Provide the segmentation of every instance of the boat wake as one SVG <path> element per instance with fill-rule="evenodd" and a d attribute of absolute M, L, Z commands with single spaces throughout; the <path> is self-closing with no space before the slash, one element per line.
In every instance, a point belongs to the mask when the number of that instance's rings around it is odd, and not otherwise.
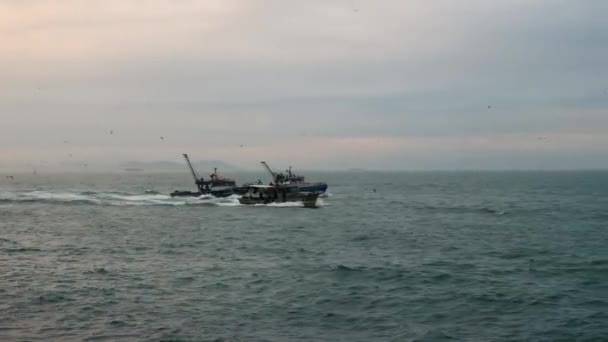
<path fill-rule="evenodd" d="M 176 206 L 197 205 L 220 206 L 232 206 L 241 205 L 238 201 L 238 196 L 233 196 L 225 198 L 216 198 L 208 195 L 199 197 L 183 198 L 174 198 L 168 195 L 152 191 L 147 191 L 143 193 L 107 192 L 85 191 L 49 191 L 36 190 L 30 191 L 0 192 L 0 204 L 13 204 L 42 203 L 62 205 L 95 205 L 118 206 Z"/>
<path fill-rule="evenodd" d="M 293 207 L 304 207 L 304 203 L 299 201 L 297 202 L 290 202 L 278 203 L 258 204 L 253 205 L 253 206 L 258 207 L 278 207 L 282 208 Z"/>
<path fill-rule="evenodd" d="M 211 195 L 203 195 L 199 197 L 172 197 L 168 194 L 164 194 L 149 190 L 143 193 L 109 192 L 83 191 L 53 191 L 32 190 L 28 191 L 18 191 L 4 192 L 0 191 L 0 205 L 23 204 L 34 204 L 38 203 L 60 205 L 90 205 L 113 206 L 197 206 L 230 207 L 243 206 L 239 202 L 240 195 L 234 195 L 223 198 L 217 198 Z M 263 207 L 302 207 L 305 205 L 301 202 L 290 202 L 286 203 L 273 203 L 262 205 L 255 205 Z M 317 203 L 318 206 L 324 206 L 323 200 L 319 199 Z"/>

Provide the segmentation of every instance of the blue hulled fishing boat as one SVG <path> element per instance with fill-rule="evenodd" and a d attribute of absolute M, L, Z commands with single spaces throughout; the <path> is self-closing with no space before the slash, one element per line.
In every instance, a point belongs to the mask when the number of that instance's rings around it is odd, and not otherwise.
<path fill-rule="evenodd" d="M 234 194 L 243 194 L 247 189 L 243 187 L 238 187 L 235 180 L 218 175 L 216 167 L 212 173 L 207 180 L 200 176 L 193 167 L 187 154 L 182 154 L 194 179 L 198 191 L 195 192 L 191 191 L 179 191 L 177 190 L 171 193 L 171 197 L 197 197 L 203 195 L 212 195 L 215 197 L 228 197 Z"/>

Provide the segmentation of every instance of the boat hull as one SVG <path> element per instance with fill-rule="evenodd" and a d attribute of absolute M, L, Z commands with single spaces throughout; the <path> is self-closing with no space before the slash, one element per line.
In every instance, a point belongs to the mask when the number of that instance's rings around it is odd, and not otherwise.
<path fill-rule="evenodd" d="M 229 197 L 235 194 L 240 194 L 239 190 L 231 189 L 223 189 L 221 190 L 213 190 L 202 192 L 180 191 L 175 191 L 170 194 L 171 197 L 199 197 L 203 195 L 211 195 L 215 197 L 222 198 Z"/>
<path fill-rule="evenodd" d="M 184 191 L 180 191 L 176 190 L 169 195 L 172 197 L 198 197 L 202 195 L 202 193 L 198 192 Z"/>
<path fill-rule="evenodd" d="M 321 194 L 326 192 L 328 187 L 326 183 L 295 183 L 298 189 L 297 190 L 298 192 L 302 192 L 317 193 Z"/>
<path fill-rule="evenodd" d="M 246 205 L 261 205 L 275 203 L 284 203 L 293 202 L 291 203 L 302 202 L 304 205 L 304 207 L 311 208 L 316 208 L 319 195 L 318 193 L 299 193 L 297 194 L 285 194 L 284 196 L 272 197 L 252 197 L 244 196 L 238 199 L 240 203 Z"/>

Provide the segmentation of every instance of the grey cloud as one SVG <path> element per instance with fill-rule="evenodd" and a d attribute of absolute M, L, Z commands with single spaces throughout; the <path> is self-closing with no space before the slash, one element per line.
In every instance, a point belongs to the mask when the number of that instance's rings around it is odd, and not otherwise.
<path fill-rule="evenodd" d="M 165 135 L 181 146 L 199 145 L 217 149 L 244 141 L 277 145 L 294 137 L 459 137 L 509 134 L 580 133 L 608 134 L 608 85 L 608 23 L 602 14 L 608 12 L 608 5 L 602 1 L 432 1 L 335 1 L 278 1 L 233 2 L 229 10 L 214 12 L 210 25 L 197 23 L 197 16 L 189 14 L 188 7 L 201 17 L 204 11 L 190 3 L 164 14 L 161 9 L 173 2 L 154 1 L 156 8 L 138 13 L 103 10 L 103 17 L 72 19 L 52 18 L 32 27 L 0 31 L 4 34 L 21 35 L 25 29 L 47 32 L 52 38 L 69 37 L 99 39 L 99 44 L 91 43 L 92 52 L 78 50 L 80 58 L 67 56 L 15 58 L 2 57 L 0 89 L 1 142 L 6 146 L 48 146 L 68 136 L 83 146 L 148 146 L 151 137 Z M 103 134 L 111 127 L 125 133 L 111 141 Z M 530 163 L 526 156 L 504 155 L 506 159 Z M 119 35 L 121 26 L 130 38 L 123 40 Z M 129 46 L 130 41 L 141 37 L 142 41 Z"/>

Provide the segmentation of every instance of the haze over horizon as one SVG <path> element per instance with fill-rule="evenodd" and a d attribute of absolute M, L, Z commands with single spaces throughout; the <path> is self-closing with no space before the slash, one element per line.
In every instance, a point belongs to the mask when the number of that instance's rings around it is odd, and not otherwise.
<path fill-rule="evenodd" d="M 221 160 L 242 168 L 256 169 L 260 160 L 267 160 L 279 168 L 293 165 L 300 169 L 594 169 L 608 166 L 608 1 L 541 0 L 391 1 L 336 0 L 320 1 L 243 0 L 171 1 L 167 0 L 49 1 L 0 1 L 0 169 L 45 165 L 119 164 L 131 161 L 181 161 L 181 153 L 190 153 L 194 160 Z"/>

